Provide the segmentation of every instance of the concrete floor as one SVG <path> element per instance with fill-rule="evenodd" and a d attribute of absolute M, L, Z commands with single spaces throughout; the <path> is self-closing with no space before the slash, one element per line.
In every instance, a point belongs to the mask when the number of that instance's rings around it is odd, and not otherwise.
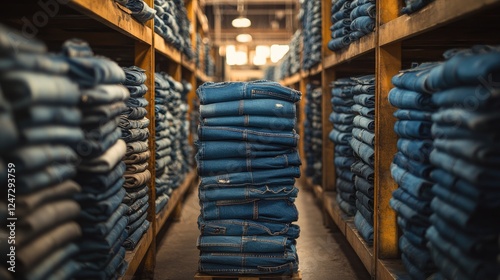
<path fill-rule="evenodd" d="M 324 227 L 321 212 L 311 192 L 301 190 L 296 203 L 299 213 L 299 224 L 301 228 L 301 235 L 297 241 L 297 245 L 301 271 L 303 280 L 357 280 L 371 279 L 365 268 L 341 232 L 337 229 L 330 230 Z M 196 190 L 187 196 L 180 219 L 171 223 L 167 229 L 159 235 L 157 251 L 157 259 L 155 273 L 155 280 L 192 280 L 196 272 L 199 252 L 195 245 L 199 232 L 197 228 L 196 221 L 199 214 L 199 208 Z"/>

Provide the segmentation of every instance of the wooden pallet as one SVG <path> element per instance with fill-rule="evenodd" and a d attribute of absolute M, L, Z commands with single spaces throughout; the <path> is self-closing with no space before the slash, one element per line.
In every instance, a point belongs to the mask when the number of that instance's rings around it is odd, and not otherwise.
<path fill-rule="evenodd" d="M 295 273 L 292 275 L 252 275 L 230 276 L 210 275 L 202 273 L 197 273 L 194 277 L 195 280 L 302 280 L 301 274 L 300 270 L 299 272 Z"/>

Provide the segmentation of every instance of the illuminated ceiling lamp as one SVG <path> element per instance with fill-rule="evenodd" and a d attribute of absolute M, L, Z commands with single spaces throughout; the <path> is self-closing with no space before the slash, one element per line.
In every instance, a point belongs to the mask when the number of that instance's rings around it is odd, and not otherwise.
<path fill-rule="evenodd" d="M 241 43 L 247 43 L 251 41 L 252 41 L 252 36 L 249 34 L 240 34 L 236 36 L 236 40 Z"/>
<path fill-rule="evenodd" d="M 244 7 L 243 2 L 242 0 L 238 0 L 237 9 L 237 10 L 239 13 L 239 17 L 233 20 L 232 22 L 232 26 L 236 28 L 245 28 L 251 26 L 251 21 L 243 15 L 244 11 Z"/>

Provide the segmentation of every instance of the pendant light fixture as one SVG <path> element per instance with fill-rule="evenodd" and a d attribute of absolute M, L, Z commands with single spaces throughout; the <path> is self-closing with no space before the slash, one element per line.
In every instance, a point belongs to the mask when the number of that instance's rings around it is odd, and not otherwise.
<path fill-rule="evenodd" d="M 232 26 L 236 28 L 245 28 L 251 26 L 251 21 L 247 18 L 244 15 L 244 5 L 242 0 L 238 0 L 237 9 L 237 10 L 239 13 L 239 14 L 238 18 L 234 19 L 232 22 Z"/>

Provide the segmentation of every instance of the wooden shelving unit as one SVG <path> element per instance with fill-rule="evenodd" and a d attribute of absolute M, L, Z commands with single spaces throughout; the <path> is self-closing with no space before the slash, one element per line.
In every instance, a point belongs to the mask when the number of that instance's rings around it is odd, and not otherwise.
<path fill-rule="evenodd" d="M 56 12 L 47 16 L 47 21 L 40 25 L 36 25 L 36 37 L 45 42 L 51 51 L 59 51 L 62 41 L 73 38 L 80 38 L 87 41 L 97 55 L 102 55 L 114 60 L 121 66 L 127 66 L 136 65 L 146 70 L 148 91 L 145 96 L 149 103 L 147 108 L 148 112 L 147 116 L 150 120 L 150 135 L 149 139 L 151 154 L 149 162 L 149 169 L 153 178 L 149 184 L 149 200 L 148 219 L 151 223 L 150 227 L 134 250 L 126 253 L 126 259 L 129 265 L 123 279 L 132 279 L 137 271 L 141 271 L 141 279 L 153 279 L 156 255 L 156 237 L 165 225 L 167 220 L 180 214 L 180 209 L 186 194 L 196 180 L 197 176 L 194 169 L 186 175 L 184 182 L 174 190 L 166 207 L 157 216 L 155 212 L 156 193 L 155 188 L 155 153 L 154 149 L 155 123 L 155 103 L 154 78 L 155 72 L 162 71 L 167 73 L 179 81 L 183 79 L 189 81 L 193 87 L 192 91 L 188 94 L 189 114 L 193 103 L 191 99 L 195 97 L 195 91 L 197 87 L 197 80 L 202 82 L 212 80 L 204 72 L 196 68 L 192 61 L 188 61 L 182 53 L 169 44 L 159 35 L 154 32 L 154 24 L 152 19 L 143 25 L 133 18 L 130 11 L 111 0 L 73 0 L 65 4 L 59 3 L 64 1 L 54 1 Z M 1 22 L 22 31 L 23 23 L 20 19 L 24 17 L 31 21 L 36 13 L 46 12 L 35 2 L 27 0 L 9 1 L 0 13 Z M 193 24 L 195 33 L 198 26 L 203 32 L 208 33 L 208 24 L 197 0 L 184 0 L 189 19 Z M 154 0 L 144 0 L 150 7 L 154 6 Z"/>
<path fill-rule="evenodd" d="M 323 25 L 322 62 L 308 71 L 301 71 L 283 79 L 282 84 L 302 91 L 303 99 L 298 106 L 299 132 L 302 138 L 306 86 L 309 81 L 320 81 L 323 89 L 322 104 L 323 138 L 323 176 L 322 185 L 312 185 L 311 178 L 299 178 L 300 183 L 315 194 L 324 212 L 325 222 L 329 224 L 333 223 L 344 235 L 368 271 L 374 279 L 409 279 L 400 259 L 398 245 L 399 232 L 396 221 L 396 214 L 389 206 L 389 200 L 397 186 L 390 174 L 390 164 L 396 151 L 397 137 L 393 130 L 396 119 L 392 115 L 395 110 L 388 102 L 388 94 L 392 87 L 391 78 L 401 70 L 409 68 L 412 62 L 422 62 L 443 60 L 442 54 L 445 50 L 453 48 L 468 48 L 475 44 L 500 44 L 500 37 L 491 35 L 500 32 L 500 0 L 482 0 L 467 2 L 466 6 L 462 0 L 436 0 L 421 10 L 411 15 L 400 15 L 402 1 L 378 0 L 375 32 L 339 51 L 333 52 L 326 47 L 330 39 L 330 1 L 322 1 L 322 9 Z M 375 158 L 374 245 L 369 247 L 359 235 L 353 223 L 353 219 L 342 212 L 335 199 L 335 167 L 333 162 L 334 144 L 329 140 L 328 135 L 332 128 L 328 118 L 332 111 L 331 102 L 331 82 L 340 78 L 375 73 L 376 81 Z M 305 158 L 303 147 L 299 146 L 301 156 Z"/>

